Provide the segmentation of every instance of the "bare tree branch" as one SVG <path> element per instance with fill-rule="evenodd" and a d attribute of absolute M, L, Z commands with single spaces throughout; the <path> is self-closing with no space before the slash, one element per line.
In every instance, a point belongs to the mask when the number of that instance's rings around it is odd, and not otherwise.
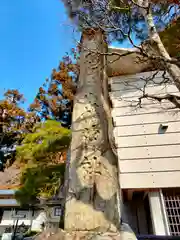
<path fill-rule="evenodd" d="M 149 99 L 153 99 L 159 101 L 157 102 L 162 102 L 163 100 L 167 100 L 174 104 L 176 108 L 180 108 L 180 96 L 179 96 L 172 94 L 166 94 L 162 96 L 159 96 L 147 94 L 143 94 L 143 96 L 139 97 L 139 105 L 141 108 L 141 100 L 145 98 Z"/>

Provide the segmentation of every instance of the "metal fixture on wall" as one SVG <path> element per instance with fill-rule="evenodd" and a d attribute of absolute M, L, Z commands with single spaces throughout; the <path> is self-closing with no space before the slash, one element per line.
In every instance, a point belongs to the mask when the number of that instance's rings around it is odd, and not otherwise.
<path fill-rule="evenodd" d="M 168 124 L 164 123 L 162 124 L 160 124 L 159 127 L 158 132 L 159 134 L 163 134 L 167 131 L 168 127 Z"/>

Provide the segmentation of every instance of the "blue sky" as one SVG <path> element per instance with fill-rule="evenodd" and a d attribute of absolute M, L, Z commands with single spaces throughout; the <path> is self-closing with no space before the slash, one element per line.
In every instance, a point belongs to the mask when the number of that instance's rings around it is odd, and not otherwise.
<path fill-rule="evenodd" d="M 64 8 L 60 0 L 0 0 L 0 95 L 2 95 L 4 89 L 12 88 L 16 88 L 23 92 L 29 104 L 32 101 L 38 89 L 44 81 L 47 76 L 49 78 L 52 68 L 57 67 L 59 62 L 64 54 L 70 50 L 75 44 L 75 43 L 72 37 L 72 27 L 70 27 Z"/>
<path fill-rule="evenodd" d="M 70 50 L 76 44 L 72 36 L 73 29 L 70 25 L 63 5 L 60 0 L 0 0 L 0 95 L 1 97 L 5 89 L 17 89 L 24 94 L 27 100 L 25 107 L 32 102 L 36 93 L 46 78 L 50 76 L 52 68 L 57 67 L 59 62 L 64 54 Z M 123 47 L 130 47 L 130 44 L 124 44 Z"/>

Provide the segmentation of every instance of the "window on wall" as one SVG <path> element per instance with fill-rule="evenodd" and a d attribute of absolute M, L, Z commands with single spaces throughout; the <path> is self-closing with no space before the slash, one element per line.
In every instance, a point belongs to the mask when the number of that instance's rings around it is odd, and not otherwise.
<path fill-rule="evenodd" d="M 61 216 L 61 212 L 62 212 L 60 207 L 55 207 L 54 210 L 54 216 Z"/>
<path fill-rule="evenodd" d="M 180 234 L 180 190 L 175 190 L 171 189 L 166 191 L 164 189 L 163 193 L 165 205 L 168 220 L 169 228 L 171 235 L 175 236 L 179 236 Z"/>

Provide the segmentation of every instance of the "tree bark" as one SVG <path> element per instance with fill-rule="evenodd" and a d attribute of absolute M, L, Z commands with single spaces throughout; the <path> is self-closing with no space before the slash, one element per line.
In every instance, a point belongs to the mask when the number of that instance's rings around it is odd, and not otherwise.
<path fill-rule="evenodd" d="M 117 197 L 119 193 L 118 184 L 117 159 L 115 159 L 109 146 L 107 126 L 108 122 L 107 115 L 105 112 L 103 101 L 102 66 L 102 59 L 95 51 L 102 51 L 103 43 L 103 36 L 101 32 L 92 33 L 89 29 L 83 35 L 80 62 L 80 73 L 77 92 L 74 102 L 73 114 L 72 131 L 71 154 L 69 174 L 69 186 L 66 200 L 65 217 L 65 230 L 69 231 L 118 231 L 120 228 L 120 217 L 118 213 L 118 204 Z"/>
<path fill-rule="evenodd" d="M 168 61 L 172 59 L 164 46 L 158 33 L 153 19 L 151 8 L 149 5 L 149 0 L 138 0 L 137 2 L 139 6 L 143 6 L 139 8 L 147 24 L 148 31 L 149 33 L 149 37 L 152 44 L 156 44 L 155 45 L 159 55 Z M 172 79 L 174 83 L 180 92 L 180 69 L 177 65 L 167 62 L 164 61 L 164 65 L 167 70 L 167 71 L 172 78 Z"/>

